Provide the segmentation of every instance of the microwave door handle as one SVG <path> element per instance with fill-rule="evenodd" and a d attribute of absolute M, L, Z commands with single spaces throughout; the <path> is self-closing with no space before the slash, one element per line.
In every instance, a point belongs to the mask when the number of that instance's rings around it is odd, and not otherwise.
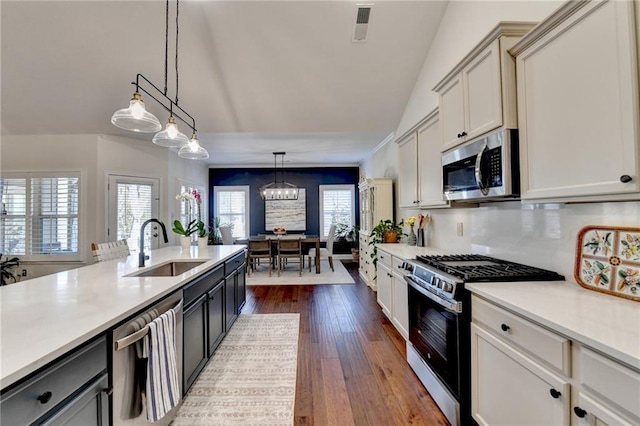
<path fill-rule="evenodd" d="M 481 148 L 479 153 L 477 155 L 475 165 L 475 176 L 478 187 L 484 196 L 488 195 L 489 189 L 484 186 L 482 177 L 481 168 L 481 162 L 485 151 L 487 147 L 487 142 L 485 141 Z"/>

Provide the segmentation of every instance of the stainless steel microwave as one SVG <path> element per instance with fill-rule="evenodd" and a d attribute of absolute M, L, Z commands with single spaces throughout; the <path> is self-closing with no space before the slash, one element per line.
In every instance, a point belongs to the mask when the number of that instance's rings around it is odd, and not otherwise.
<path fill-rule="evenodd" d="M 518 136 L 517 129 L 503 129 L 487 136 L 454 148 L 442 154 L 443 191 L 446 199 L 451 200 L 481 201 L 502 198 L 518 198 L 520 186 L 518 142 Z"/>

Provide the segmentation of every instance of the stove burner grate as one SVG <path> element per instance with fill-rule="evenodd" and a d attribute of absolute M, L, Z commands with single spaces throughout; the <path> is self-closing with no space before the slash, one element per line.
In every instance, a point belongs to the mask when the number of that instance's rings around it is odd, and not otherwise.
<path fill-rule="evenodd" d="M 564 277 L 555 272 L 534 267 L 481 255 L 445 255 L 443 256 L 417 256 L 417 260 L 434 268 L 463 279 L 467 282 L 494 281 L 543 281 L 564 280 Z"/>

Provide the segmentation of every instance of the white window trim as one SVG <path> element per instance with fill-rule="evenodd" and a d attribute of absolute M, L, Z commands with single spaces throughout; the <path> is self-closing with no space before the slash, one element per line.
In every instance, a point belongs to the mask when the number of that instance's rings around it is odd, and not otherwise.
<path fill-rule="evenodd" d="M 23 254 L 15 255 L 23 262 L 54 262 L 58 263 L 83 261 L 87 255 L 89 243 L 86 239 L 86 196 L 85 183 L 87 179 L 87 173 L 86 169 L 73 169 L 69 170 L 57 170 L 39 171 L 28 170 L 4 172 L 0 173 L 0 177 L 9 178 L 28 178 L 78 177 L 78 250 L 76 254 Z M 26 209 L 25 213 L 26 217 L 30 217 L 31 207 L 29 202 L 31 190 L 30 184 L 26 189 L 27 201 Z"/>
<path fill-rule="evenodd" d="M 323 192 L 327 190 L 329 191 L 334 190 L 349 190 L 351 193 L 351 203 L 352 207 L 350 217 L 351 215 L 351 222 L 352 226 L 355 225 L 355 193 L 356 189 L 354 184 L 337 184 L 333 185 L 329 184 L 330 185 L 319 185 L 319 229 L 320 239 L 324 241 L 329 237 L 324 234 L 324 201 Z"/>
<path fill-rule="evenodd" d="M 244 232 L 245 238 L 249 238 L 250 234 L 250 186 L 248 185 L 228 186 L 221 185 L 213 187 L 214 211 L 213 217 L 219 217 L 218 203 L 216 202 L 217 198 L 217 193 L 220 191 L 226 192 L 233 191 L 241 191 L 245 193 L 245 228 Z"/>

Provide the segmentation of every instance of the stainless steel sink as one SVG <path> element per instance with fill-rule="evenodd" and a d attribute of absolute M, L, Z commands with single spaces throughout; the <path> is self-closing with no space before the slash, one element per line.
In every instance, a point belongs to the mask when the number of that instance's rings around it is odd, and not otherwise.
<path fill-rule="evenodd" d="M 203 264 L 205 261 L 175 261 L 160 265 L 138 272 L 126 275 L 129 277 L 170 277 L 179 275 L 188 271 L 191 269 Z"/>

